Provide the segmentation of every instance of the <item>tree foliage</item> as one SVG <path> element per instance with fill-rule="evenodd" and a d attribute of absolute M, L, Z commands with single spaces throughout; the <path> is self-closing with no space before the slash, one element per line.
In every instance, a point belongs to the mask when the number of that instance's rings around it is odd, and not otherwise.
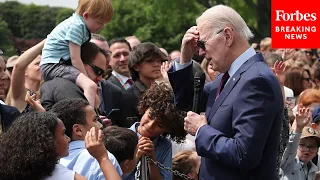
<path fill-rule="evenodd" d="M 110 21 L 100 33 L 110 39 L 116 37 L 123 37 L 133 35 L 137 36 L 140 40 L 153 42 L 157 44 L 158 46 L 163 47 L 170 51 L 176 49 L 180 49 L 181 40 L 185 32 L 190 26 L 195 24 L 195 20 L 205 8 L 195 1 L 182 1 L 160 0 L 145 0 L 133 1 L 120 0 L 112 2 L 115 10 L 115 14 L 111 22 Z"/>
<path fill-rule="evenodd" d="M 21 37 L 21 28 L 20 24 L 21 16 L 22 15 L 21 11 L 24 6 L 24 5 L 14 1 L 8 1 L 4 3 L 0 3 L 0 7 L 1 11 L 0 12 L 0 16 L 2 19 L 4 21 L 8 23 L 8 28 L 10 29 L 14 36 Z"/>
<path fill-rule="evenodd" d="M 271 19 L 271 0 L 197 0 L 198 2 L 204 6 L 204 7 L 209 8 L 214 5 L 220 4 L 224 4 L 230 6 L 234 9 L 241 15 L 248 25 L 250 29 L 251 29 L 255 36 L 252 40 L 252 42 L 258 42 L 265 37 L 270 37 L 271 35 L 271 23 L 270 25 Z"/>
<path fill-rule="evenodd" d="M 56 17 L 58 12 L 58 8 L 51 8 L 47 6 L 37 6 L 33 4 L 32 4 L 28 6 L 24 6 L 23 9 L 20 23 L 21 27 L 22 36 L 24 39 L 41 38 L 45 38 L 52 30 L 55 27 L 56 23 Z"/>
<path fill-rule="evenodd" d="M 11 38 L 12 36 L 12 34 L 8 26 L 7 22 L 3 21 L 0 17 L 0 50 L 1 48 L 4 52 L 6 56 L 10 56 L 16 53 L 15 50 L 14 46 L 13 48 L 13 43 Z"/>
<path fill-rule="evenodd" d="M 194 25 L 197 17 L 206 9 L 218 4 L 225 4 L 230 6 L 236 10 L 245 20 L 255 35 L 254 41 L 258 41 L 264 37 L 270 36 L 270 0 L 197 0 L 193 1 L 179 0 L 117 0 L 113 2 L 115 14 L 111 22 L 107 23 L 101 33 L 109 40 L 115 37 L 124 37 L 134 35 L 143 41 L 155 42 L 159 47 L 163 47 L 169 51 L 180 48 L 182 38 L 187 29 Z M 9 45 L 5 48 L 12 49 L 13 44 L 12 39 L 18 38 L 26 39 L 45 38 L 58 23 L 71 16 L 74 11 L 73 9 L 65 8 L 47 7 L 49 6 L 26 5 L 13 1 L 8 1 L 0 4 L 0 24 L 2 32 L 1 37 L 8 37 L 0 43 L 3 47 L 4 42 Z M 11 51 L 4 49 L 5 52 Z"/>
<path fill-rule="evenodd" d="M 1 36 L 6 37 L 6 41 L 0 41 L 1 47 L 6 54 L 4 55 L 11 55 L 17 51 L 13 45 L 15 44 L 14 41 L 16 39 L 23 39 L 27 40 L 34 39 L 44 39 L 51 32 L 58 22 L 60 22 L 70 16 L 74 10 L 67 8 L 61 8 L 45 6 L 38 6 L 33 4 L 29 5 L 25 5 L 15 1 L 7 1 L 0 4 L 0 10 L 1 27 L 2 31 L 1 32 L 5 30 L 8 34 L 3 33 Z"/>
<path fill-rule="evenodd" d="M 163 47 L 170 51 L 175 49 L 179 49 L 180 47 L 181 40 L 186 30 L 195 24 L 196 19 L 205 9 L 218 4 L 224 4 L 232 7 L 242 16 L 255 35 L 252 41 L 258 41 L 264 37 L 270 36 L 270 0 L 206 0 L 188 1 L 178 0 L 174 1 L 170 0 L 144 0 L 134 1 L 118 0 L 113 2 L 115 13 L 113 20 L 105 26 L 105 28 L 100 32 L 109 39 L 116 37 L 122 37 L 134 35 L 143 41 L 149 41 L 154 42 L 159 46 Z"/>
<path fill-rule="evenodd" d="M 73 16 L 71 15 L 75 12 L 73 11 L 75 10 L 67 8 L 64 8 L 60 9 L 57 15 L 56 20 L 56 25 L 58 25 L 58 24 L 71 16 Z"/>

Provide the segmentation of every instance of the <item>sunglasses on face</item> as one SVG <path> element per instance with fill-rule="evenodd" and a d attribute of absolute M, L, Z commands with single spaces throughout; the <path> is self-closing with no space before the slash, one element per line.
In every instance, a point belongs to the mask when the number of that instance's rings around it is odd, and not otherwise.
<path fill-rule="evenodd" d="M 318 148 L 317 146 L 308 146 L 304 144 L 299 144 L 299 146 L 298 146 L 301 151 L 304 151 L 317 152 Z"/>
<path fill-rule="evenodd" d="M 205 45 L 208 40 L 207 41 L 199 40 L 197 42 L 197 46 L 203 50 L 205 51 L 206 49 Z M 218 31 L 214 36 L 222 32 L 224 29 L 222 29 Z"/>
<path fill-rule="evenodd" d="M 104 71 L 104 70 L 99 67 L 94 65 L 95 64 L 90 63 L 87 65 L 91 66 L 91 67 L 96 75 L 99 76 L 103 75 Z"/>

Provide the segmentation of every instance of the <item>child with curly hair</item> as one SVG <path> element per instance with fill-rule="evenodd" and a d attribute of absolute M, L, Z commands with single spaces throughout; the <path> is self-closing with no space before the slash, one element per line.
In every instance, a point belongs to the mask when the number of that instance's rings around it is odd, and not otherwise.
<path fill-rule="evenodd" d="M 173 93 L 172 89 L 167 84 L 163 83 L 157 84 L 155 83 L 146 91 L 138 105 L 139 114 L 142 115 L 141 121 L 134 124 L 129 128 L 139 136 L 138 149 L 136 155 L 136 159 L 139 159 L 143 156 L 147 156 L 154 161 L 157 161 L 167 167 L 172 167 L 172 146 L 169 138 L 179 143 L 186 139 L 185 138 L 187 133 L 184 129 L 184 121 L 185 113 L 177 109 L 174 104 Z M 153 163 L 149 161 L 148 165 L 150 179 L 160 179 L 167 180 L 172 179 L 172 173 L 158 168 Z M 133 178 L 137 170 L 136 168 L 134 171 L 124 178 L 125 180 Z"/>
<path fill-rule="evenodd" d="M 59 159 L 68 155 L 68 145 L 70 138 L 65 133 L 65 128 L 63 123 L 53 114 L 45 112 L 46 113 L 28 113 L 19 117 L 8 130 L 8 131 L 0 136 L 0 179 L 4 180 L 15 179 L 33 179 L 37 180 L 44 179 L 50 179 L 59 177 L 65 179 L 77 179 L 81 176 L 69 170 L 58 163 Z"/>
<path fill-rule="evenodd" d="M 144 42 L 134 47 L 130 53 L 128 58 L 129 62 L 128 66 L 134 83 L 130 88 L 128 88 L 124 94 L 123 99 L 122 111 L 123 118 L 125 122 L 123 126 L 129 127 L 135 122 L 139 121 L 141 118 L 137 108 L 139 101 L 143 95 L 152 84 L 156 82 L 156 80 L 162 78 L 161 69 L 161 64 L 169 59 L 164 55 L 160 49 L 154 44 L 150 42 Z"/>

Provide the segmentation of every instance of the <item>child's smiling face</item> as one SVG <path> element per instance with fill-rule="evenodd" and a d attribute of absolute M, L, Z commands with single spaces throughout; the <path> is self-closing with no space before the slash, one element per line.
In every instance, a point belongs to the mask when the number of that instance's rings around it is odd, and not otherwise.
<path fill-rule="evenodd" d="M 156 137 L 164 133 L 165 133 L 166 129 L 162 123 L 162 122 L 158 120 L 152 119 L 152 117 L 150 117 L 150 109 L 148 109 L 144 114 L 142 118 L 141 117 L 140 125 L 138 129 L 139 134 L 140 134 L 145 137 Z"/>

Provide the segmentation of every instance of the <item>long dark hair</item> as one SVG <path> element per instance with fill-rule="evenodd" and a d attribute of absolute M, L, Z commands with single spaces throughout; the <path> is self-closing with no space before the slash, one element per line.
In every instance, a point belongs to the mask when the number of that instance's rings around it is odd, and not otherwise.
<path fill-rule="evenodd" d="M 57 121 L 58 119 L 54 114 L 46 112 L 41 113 L 31 112 L 32 113 L 27 113 L 17 118 L 8 131 L 0 136 L 0 180 L 18 179 L 21 180 L 25 179 L 27 180 L 31 179 L 39 180 L 51 175 L 55 167 L 55 165 L 58 161 L 58 155 L 56 149 L 55 131 L 57 126 Z"/>
<path fill-rule="evenodd" d="M 159 83 L 161 84 L 154 83 L 145 93 L 139 103 L 138 108 L 139 114 L 142 115 L 150 108 L 150 114 L 151 118 L 163 122 L 167 130 L 166 134 L 163 136 L 169 136 L 170 138 L 178 143 L 184 141 L 187 134 L 184 128 L 184 118 L 187 114 L 185 112 L 178 110 L 174 103 L 174 98 L 172 89 L 165 83 Z"/>

